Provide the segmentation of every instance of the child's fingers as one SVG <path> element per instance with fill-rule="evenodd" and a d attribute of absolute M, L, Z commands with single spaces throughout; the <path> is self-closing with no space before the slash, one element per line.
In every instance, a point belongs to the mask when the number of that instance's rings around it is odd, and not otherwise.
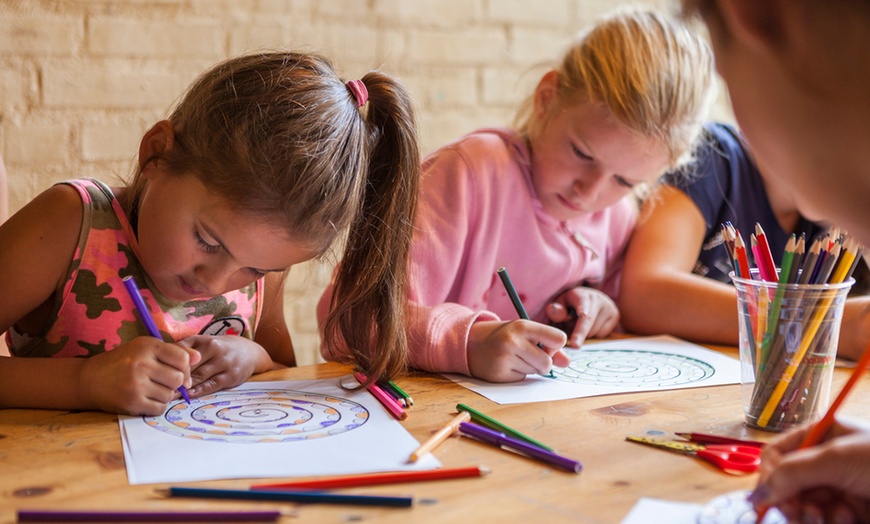
<path fill-rule="evenodd" d="M 577 310 L 577 320 L 568 342 L 568 346 L 578 348 L 582 346 L 593 327 L 595 319 L 584 310 Z"/>
<path fill-rule="evenodd" d="M 198 352 L 189 348 L 174 344 L 165 344 L 155 355 L 156 360 L 165 368 L 162 372 L 153 377 L 154 381 L 162 385 L 176 389 L 183 385 L 190 386 L 191 361 L 199 361 L 200 357 Z"/>
<path fill-rule="evenodd" d="M 552 365 L 557 367 L 564 368 L 568 367 L 571 361 L 564 351 L 560 350 L 552 354 Z"/>
<path fill-rule="evenodd" d="M 546 310 L 549 320 L 554 323 L 564 323 L 573 320 L 573 311 L 558 302 L 553 302 L 547 306 Z"/>

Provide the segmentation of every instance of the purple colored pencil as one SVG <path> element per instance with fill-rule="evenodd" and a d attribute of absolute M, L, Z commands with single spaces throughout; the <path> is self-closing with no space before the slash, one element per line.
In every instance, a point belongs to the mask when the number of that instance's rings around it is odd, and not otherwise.
<path fill-rule="evenodd" d="M 18 510 L 18 522 L 276 522 L 283 514 L 279 511 L 193 511 L 189 512 L 181 511 L 113 511 L 39 510 Z"/>
<path fill-rule="evenodd" d="M 139 312 L 140 317 L 147 330 L 151 336 L 161 340 L 163 339 L 143 299 L 140 291 L 132 276 L 123 278 L 123 282 L 136 308 Z M 177 389 L 187 404 L 192 404 L 186 388 L 182 385 Z"/>
<path fill-rule="evenodd" d="M 579 473 L 582 469 L 582 464 L 578 461 L 565 457 L 504 434 L 473 423 L 464 422 L 459 425 L 459 433 L 483 442 L 515 451 L 534 459 L 573 473 Z"/>

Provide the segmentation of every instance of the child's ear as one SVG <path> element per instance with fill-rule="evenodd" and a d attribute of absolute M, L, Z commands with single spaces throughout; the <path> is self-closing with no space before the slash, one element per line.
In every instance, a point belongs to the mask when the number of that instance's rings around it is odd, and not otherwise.
<path fill-rule="evenodd" d="M 558 99 L 558 72 L 552 69 L 542 77 L 534 93 L 534 114 L 536 118 L 544 118 L 549 112 Z"/>
<path fill-rule="evenodd" d="M 723 23 L 727 28 L 732 37 L 743 42 L 747 46 L 763 52 L 778 48 L 782 45 L 785 37 L 784 19 L 789 16 L 788 11 L 789 7 L 780 0 L 719 0 L 718 2 Z"/>
<path fill-rule="evenodd" d="M 150 129 L 146 132 L 141 141 L 139 151 L 139 168 L 144 174 L 146 167 L 151 161 L 159 159 L 172 149 L 174 142 L 174 130 L 170 121 L 164 120 L 158 122 Z"/>

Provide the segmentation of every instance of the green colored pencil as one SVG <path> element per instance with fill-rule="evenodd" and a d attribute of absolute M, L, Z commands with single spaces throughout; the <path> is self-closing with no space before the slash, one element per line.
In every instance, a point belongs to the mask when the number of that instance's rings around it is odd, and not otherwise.
<path fill-rule="evenodd" d="M 472 421 L 479 424 L 504 433 L 527 442 L 548 451 L 553 451 L 553 449 L 515 430 L 476 410 L 464 404 L 461 403 L 455 408 L 459 411 L 466 411 L 471 415 Z"/>

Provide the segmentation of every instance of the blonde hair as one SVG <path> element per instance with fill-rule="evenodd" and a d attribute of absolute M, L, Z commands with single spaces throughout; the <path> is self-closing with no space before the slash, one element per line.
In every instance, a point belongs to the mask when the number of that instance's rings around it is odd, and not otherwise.
<path fill-rule="evenodd" d="M 680 20 L 655 11 L 631 9 L 620 11 L 602 19 L 580 35 L 567 51 L 557 69 L 559 105 L 585 99 L 604 104 L 618 120 L 643 136 L 659 138 L 668 149 L 671 169 L 687 163 L 691 157 L 691 147 L 700 133 L 702 122 L 713 97 L 713 58 L 711 49 L 702 36 Z M 535 118 L 533 94 L 523 104 L 515 119 L 515 126 L 525 137 L 535 137 L 550 116 Z"/>

